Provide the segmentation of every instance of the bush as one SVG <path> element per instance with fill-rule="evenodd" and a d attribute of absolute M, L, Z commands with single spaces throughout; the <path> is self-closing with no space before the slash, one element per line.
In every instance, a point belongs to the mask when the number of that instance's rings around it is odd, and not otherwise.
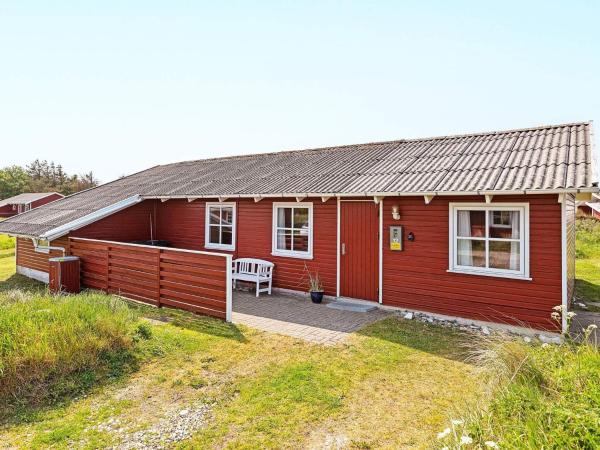
<path fill-rule="evenodd" d="M 11 249 L 15 247 L 15 238 L 8 236 L 9 235 L 0 234 L 0 250 L 2 250 Z"/>
<path fill-rule="evenodd" d="M 576 222 L 577 244 L 576 254 L 577 258 L 600 258 L 600 220 L 588 217 L 579 217 Z"/>
<path fill-rule="evenodd" d="M 84 294 L 66 297 L 40 296 L 32 297 L 19 291 L 11 291 L 0 296 L 0 405 L 9 406 L 8 404 L 35 405 L 56 400 L 67 394 L 77 394 L 86 390 L 102 378 L 118 376 L 134 362 L 132 331 L 137 321 L 136 315 L 121 300 L 97 294 Z"/>
<path fill-rule="evenodd" d="M 134 340 L 136 341 L 143 340 L 147 340 L 151 338 L 152 336 L 152 331 L 150 326 L 146 323 L 139 323 L 136 328 L 134 334 Z"/>

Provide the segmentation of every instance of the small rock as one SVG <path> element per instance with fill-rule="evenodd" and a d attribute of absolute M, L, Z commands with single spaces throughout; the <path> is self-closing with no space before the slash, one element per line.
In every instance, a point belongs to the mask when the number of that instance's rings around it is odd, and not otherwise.
<path fill-rule="evenodd" d="M 427 322 L 432 323 L 434 322 L 433 318 L 429 317 L 428 319 L 427 317 Z"/>
<path fill-rule="evenodd" d="M 408 320 L 412 320 L 414 316 L 412 312 L 409 312 L 404 315 L 404 319 Z"/>
<path fill-rule="evenodd" d="M 186 416 L 189 412 L 189 410 L 185 409 L 181 411 L 179 412 L 181 413 L 179 413 L 181 417 L 182 417 Z"/>
<path fill-rule="evenodd" d="M 486 335 L 490 335 L 490 331 L 488 327 L 484 326 L 481 329 L 482 333 Z"/>
<path fill-rule="evenodd" d="M 528 336 L 524 336 L 523 338 L 524 342 L 529 343 L 531 343 L 532 339 Z"/>
<path fill-rule="evenodd" d="M 539 340 L 544 343 L 553 344 L 560 344 L 562 343 L 562 339 L 559 337 L 558 336 L 554 337 L 546 336 L 542 334 L 539 335 Z"/>

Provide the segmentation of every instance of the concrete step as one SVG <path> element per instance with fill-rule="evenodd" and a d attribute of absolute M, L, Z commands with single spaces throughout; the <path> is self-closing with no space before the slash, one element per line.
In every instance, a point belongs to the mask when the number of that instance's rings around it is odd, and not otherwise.
<path fill-rule="evenodd" d="M 346 311 L 366 313 L 373 310 L 377 309 L 377 306 L 373 305 L 353 303 L 352 302 L 336 301 L 331 302 L 326 305 L 329 308 Z"/>

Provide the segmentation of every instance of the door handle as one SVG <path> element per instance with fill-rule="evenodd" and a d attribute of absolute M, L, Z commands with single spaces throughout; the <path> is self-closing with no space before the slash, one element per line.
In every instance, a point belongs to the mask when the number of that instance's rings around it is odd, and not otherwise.
<path fill-rule="evenodd" d="M 341 246 L 341 254 L 344 255 L 346 254 L 346 247 L 345 243 L 342 243 Z"/>

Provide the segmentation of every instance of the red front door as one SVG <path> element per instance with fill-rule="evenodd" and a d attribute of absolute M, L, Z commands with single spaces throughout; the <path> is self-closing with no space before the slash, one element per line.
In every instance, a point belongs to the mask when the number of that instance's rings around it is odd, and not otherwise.
<path fill-rule="evenodd" d="M 378 253 L 379 241 L 378 234 L 379 224 L 378 213 L 379 207 L 372 201 L 341 201 L 340 233 L 340 295 L 346 297 L 376 301 L 378 300 Z"/>

